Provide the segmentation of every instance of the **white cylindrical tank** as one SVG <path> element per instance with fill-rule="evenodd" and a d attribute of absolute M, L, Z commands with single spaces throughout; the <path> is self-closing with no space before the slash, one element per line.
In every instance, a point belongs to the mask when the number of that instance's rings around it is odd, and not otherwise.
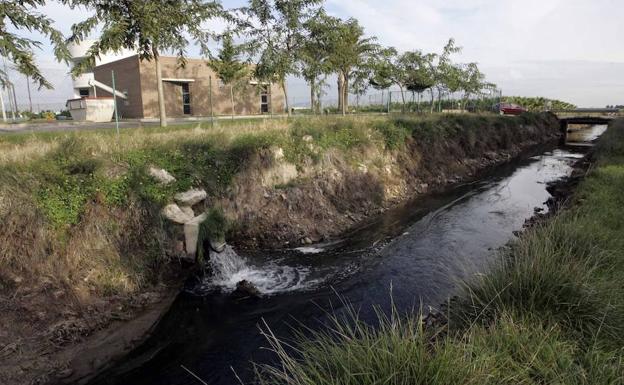
<path fill-rule="evenodd" d="M 88 71 L 77 77 L 73 81 L 73 91 L 74 89 L 73 99 L 84 97 L 96 97 L 97 93 L 92 84 L 94 79 L 94 75 L 92 71 Z M 92 45 L 95 43 L 95 40 L 85 40 L 78 44 L 74 43 L 69 45 L 68 49 L 71 55 L 72 67 L 78 64 L 88 56 L 87 54 Z M 96 61 L 95 65 L 97 66 L 125 58 L 137 53 L 127 50 L 122 50 L 117 52 L 102 54 Z"/>

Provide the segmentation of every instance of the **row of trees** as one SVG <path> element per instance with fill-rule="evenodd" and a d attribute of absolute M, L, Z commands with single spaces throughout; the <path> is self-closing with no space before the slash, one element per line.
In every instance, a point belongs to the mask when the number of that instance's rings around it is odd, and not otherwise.
<path fill-rule="evenodd" d="M 553 99 L 549 99 L 542 97 L 530 97 L 512 96 L 508 96 L 504 98 L 505 102 L 511 103 L 518 104 L 526 108 L 530 111 L 558 110 L 570 110 L 578 108 L 576 105 L 563 101 Z"/>
<path fill-rule="evenodd" d="M 101 31 L 99 39 L 88 51 L 88 58 L 73 68 L 74 76 L 90 69 L 102 53 L 129 49 L 138 51 L 141 60 L 155 61 L 156 66 L 161 124 L 166 125 L 160 58 L 163 53 L 174 52 L 183 67 L 189 45 L 196 44 L 224 84 L 229 84 L 233 103 L 235 85 L 250 76 L 267 84 L 278 84 L 283 88 L 288 113 L 290 109 L 286 80 L 288 76 L 301 76 L 310 85 L 310 104 L 313 111 L 320 112 L 320 101 L 330 75 L 337 77 L 339 110 L 345 115 L 349 110 L 349 94 L 364 95 L 370 87 L 381 90 L 393 87 L 421 94 L 428 90 L 431 96 L 431 110 L 434 105 L 434 90 L 438 96 L 438 109 L 443 95 L 461 92 L 464 100 L 494 85 L 486 83 L 476 63 L 456 64 L 452 58 L 461 51 L 452 38 L 440 53 L 425 53 L 417 50 L 400 53 L 395 49 L 380 46 L 375 37 L 367 36 L 358 21 L 352 18 L 345 20 L 328 15 L 322 7 L 322 0 L 249 0 L 246 7 L 225 11 L 218 1 L 184 0 L 132 1 L 128 0 L 59 0 L 70 8 L 80 7 L 91 11 L 91 16 L 73 26 L 71 35 L 67 40 L 51 26 L 53 21 L 36 12 L 45 0 L 10 0 L 0 3 L 0 51 L 14 63 L 19 71 L 27 73 L 43 87 L 51 87 L 40 72 L 33 59 L 33 50 L 41 43 L 7 32 L 6 24 L 10 24 L 17 30 L 35 30 L 48 37 L 59 60 L 68 60 L 67 43 L 81 42 L 97 29 Z M 230 28 L 224 33 L 216 34 L 208 25 L 216 19 L 226 20 Z M 213 55 L 209 48 L 209 41 L 222 41 L 220 53 Z"/>

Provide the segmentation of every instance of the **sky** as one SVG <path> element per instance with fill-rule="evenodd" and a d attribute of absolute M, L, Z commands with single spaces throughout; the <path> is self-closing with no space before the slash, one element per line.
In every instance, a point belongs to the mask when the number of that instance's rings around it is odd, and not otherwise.
<path fill-rule="evenodd" d="M 568 101 L 583 107 L 600 107 L 624 103 L 624 2 L 620 0 L 340 0 L 326 0 L 325 7 L 331 15 L 346 18 L 352 17 L 358 19 L 368 35 L 377 37 L 379 44 L 394 47 L 401 51 L 418 49 L 427 52 L 439 52 L 449 38 L 453 37 L 464 50 L 455 59 L 459 62 L 477 62 L 489 81 L 496 83 L 505 95 L 540 96 Z M 44 43 L 43 49 L 36 52 L 37 61 L 55 86 L 53 91 L 39 91 L 32 87 L 33 103 L 42 106 L 63 104 L 71 95 L 71 80 L 66 66 L 55 61 L 48 45 Z M 55 27 L 68 34 L 71 26 L 89 15 L 83 10 L 69 10 L 57 3 L 51 2 L 39 10 L 57 22 Z M 304 104 L 308 101 L 309 90 L 303 80 L 291 77 L 288 82 L 292 105 Z M 14 75 L 18 104 L 27 103 L 25 78 Z M 225 0 L 221 2 L 227 9 L 244 5 L 243 0 Z M 331 81 L 326 100 L 335 99 L 335 85 Z M 223 28 L 223 23 L 214 23 L 214 29 Z M 35 35 L 19 32 L 25 36 L 40 38 Z"/>

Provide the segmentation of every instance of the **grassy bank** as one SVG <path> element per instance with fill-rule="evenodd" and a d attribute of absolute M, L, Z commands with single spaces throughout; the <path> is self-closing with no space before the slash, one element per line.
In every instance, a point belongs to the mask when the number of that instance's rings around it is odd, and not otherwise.
<path fill-rule="evenodd" d="M 506 161 L 527 148 L 558 136 L 558 122 L 548 115 L 527 114 L 517 118 L 482 115 L 371 117 L 329 117 L 236 121 L 202 125 L 124 130 L 118 138 L 114 130 L 0 135 L 0 331 L 0 384 L 53 383 L 67 364 L 40 352 L 66 351 L 75 346 L 75 357 L 80 356 L 78 343 L 88 338 L 96 330 L 105 329 L 116 319 L 133 319 L 146 304 L 167 296 L 185 278 L 183 267 L 185 240 L 181 225 L 173 224 L 161 216 L 162 206 L 172 202 L 174 194 L 192 188 L 206 189 L 209 198 L 193 207 L 195 214 L 224 212 L 230 225 L 227 241 L 243 247 L 288 247 L 335 237 L 365 218 L 399 202 L 472 176 L 478 171 Z M 168 170 L 177 180 L 164 186 L 148 174 L 151 166 Z M 202 225 L 202 235 L 211 232 Z M 26 370 L 22 363 L 32 363 Z"/>
<path fill-rule="evenodd" d="M 382 318 L 381 327 L 375 329 L 355 320 L 357 316 L 336 320 L 332 328 L 302 339 L 294 354 L 269 334 L 269 339 L 281 359 L 281 366 L 259 368 L 259 382 L 266 384 L 429 384 L 624 384 L 624 194 L 624 119 L 613 123 L 595 150 L 593 166 L 571 199 L 570 205 L 546 223 L 529 230 L 501 254 L 500 261 L 490 272 L 467 284 L 457 301 L 451 302 L 448 325 L 424 329 L 418 316 L 402 317 L 396 314 Z"/>
<path fill-rule="evenodd" d="M 258 175 L 250 176 L 248 172 L 271 168 L 277 162 L 271 152 L 280 148 L 284 157 L 279 162 L 295 165 L 298 178 L 262 187 L 274 191 L 295 190 L 314 176 L 315 168 L 326 160 L 328 154 L 340 159 L 342 172 L 365 165 L 370 175 L 386 173 L 388 157 L 428 162 L 421 172 L 437 173 L 446 160 L 438 153 L 452 150 L 456 159 L 480 158 L 487 151 L 505 150 L 524 140 L 540 141 L 545 131 L 524 127 L 547 126 L 547 118 L 537 115 L 527 115 L 516 119 L 485 116 L 453 116 L 432 118 L 329 118 L 255 121 L 224 124 L 216 127 L 184 126 L 167 129 L 140 129 L 124 132 L 118 138 L 113 131 L 6 135 L 0 137 L 0 218 L 4 225 L 0 238 L 0 289 L 12 289 L 24 279 L 46 277 L 56 285 L 74 287 L 77 281 L 88 292 L 107 294 L 130 293 L 159 279 L 160 270 L 174 253 L 168 241 L 176 236 L 176 230 L 161 220 L 159 211 L 175 193 L 193 187 L 205 188 L 210 196 L 205 210 L 215 205 L 226 205 L 236 230 L 245 226 L 245 218 L 226 202 L 241 179 L 253 179 L 248 183 L 259 184 Z M 146 173 L 149 165 L 164 168 L 176 177 L 176 182 L 164 187 Z M 360 197 L 362 201 L 381 203 L 386 198 L 382 185 L 392 182 L 379 177 L 374 192 Z"/>

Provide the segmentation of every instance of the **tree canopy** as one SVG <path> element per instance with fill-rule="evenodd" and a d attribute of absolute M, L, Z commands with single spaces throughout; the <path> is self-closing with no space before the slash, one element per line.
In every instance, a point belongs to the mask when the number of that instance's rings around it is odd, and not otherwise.
<path fill-rule="evenodd" d="M 356 71 L 361 71 L 367 69 L 370 65 L 371 59 L 380 49 L 375 37 L 367 37 L 364 32 L 363 28 L 356 19 L 351 18 L 343 21 L 337 18 L 330 18 L 328 27 L 331 32 L 328 37 L 328 44 L 330 48 L 330 53 L 328 57 L 328 62 L 332 69 L 339 74 L 339 107 L 344 115 L 348 109 L 348 95 L 350 78 L 354 75 Z"/>
<path fill-rule="evenodd" d="M 318 6 L 323 2 L 319 0 L 250 0 L 248 6 L 242 10 L 247 19 L 242 28 L 249 39 L 247 45 L 251 55 L 258 57 L 258 63 L 256 67 L 256 75 L 259 79 L 271 82 L 277 82 L 281 85 L 285 95 L 286 109 L 290 115 L 288 95 L 286 87 L 286 76 L 299 74 L 299 63 L 302 53 L 302 47 L 305 40 L 305 25 L 318 11 Z"/>
<path fill-rule="evenodd" d="M 72 27 L 70 42 L 81 42 L 97 27 L 101 25 L 102 29 L 99 39 L 89 48 L 86 59 L 77 64 L 73 70 L 73 74 L 77 75 L 91 69 L 95 64 L 96 59 L 106 52 L 117 52 L 123 49 L 138 51 L 141 60 L 154 60 L 156 65 L 156 75 L 161 126 L 167 126 L 160 60 L 160 54 L 167 51 L 175 52 L 182 67 L 185 63 L 186 51 L 191 40 L 198 45 L 203 56 L 209 54 L 209 41 L 216 35 L 211 31 L 203 28 L 202 23 L 216 17 L 227 17 L 218 2 L 197 0 L 166 0 L 144 1 L 118 0 L 63 0 L 72 7 L 84 6 L 94 12 L 92 16 Z"/>
<path fill-rule="evenodd" d="M 74 73 L 79 74 L 91 68 L 95 63 L 95 59 L 106 52 L 117 52 L 123 49 L 133 50 L 138 52 L 142 60 L 150 60 L 166 51 L 175 52 L 183 65 L 187 50 L 191 41 L 199 46 L 202 54 L 207 56 L 210 52 L 208 43 L 215 35 L 212 31 L 202 28 L 202 22 L 218 17 L 226 17 L 218 1 L 186 0 L 167 0 L 145 1 L 117 0 L 63 0 L 72 7 L 83 6 L 94 12 L 92 16 L 73 26 L 69 42 L 79 42 L 85 40 L 96 27 L 101 26 L 101 33 L 99 39 L 88 51 L 88 59 L 82 62 L 74 68 Z"/>
<path fill-rule="evenodd" d="M 215 71 L 216 75 L 225 85 L 229 86 L 230 90 L 232 117 L 235 113 L 234 106 L 234 87 L 249 75 L 248 65 L 240 60 L 241 47 L 234 45 L 232 34 L 228 31 L 222 36 L 222 46 L 217 56 L 213 58 L 208 62 L 208 66 Z"/>
<path fill-rule="evenodd" d="M 60 61 L 68 61 L 70 57 L 63 34 L 53 27 L 53 20 L 38 12 L 37 8 L 45 4 L 45 0 L 3 0 L 0 4 L 0 53 L 14 63 L 17 70 L 31 78 L 38 83 L 40 88 L 52 88 L 51 84 L 45 77 L 36 63 L 33 50 L 41 48 L 42 42 L 21 36 L 17 33 L 9 32 L 9 26 L 18 31 L 37 32 L 46 37 L 52 44 L 55 57 Z M 6 74 L 0 69 L 0 84 L 6 84 Z"/>

